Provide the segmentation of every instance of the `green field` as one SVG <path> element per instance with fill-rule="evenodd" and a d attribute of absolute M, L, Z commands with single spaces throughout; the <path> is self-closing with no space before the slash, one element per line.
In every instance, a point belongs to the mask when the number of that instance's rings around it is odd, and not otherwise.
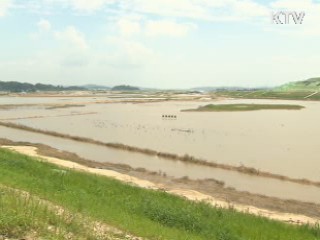
<path fill-rule="evenodd" d="M 130 234 L 148 239 L 190 239 L 235 240 L 253 239 L 258 240 L 302 240 L 311 240 L 320 239 L 320 227 L 302 226 L 295 226 L 259 217 L 237 212 L 232 209 L 225 209 L 215 208 L 203 203 L 196 203 L 163 192 L 143 189 L 125 184 L 109 178 L 70 170 L 63 170 L 54 165 L 38 161 L 36 159 L 0 148 L 0 235 L 9 238 L 23 238 L 31 235 L 39 239 L 125 239 L 106 236 L 96 237 L 90 229 L 90 222 L 98 221 L 102 223 L 110 225 Z M 51 205 L 60 206 L 67 211 L 66 216 L 53 212 Z M 20 191 L 25 191 L 31 194 L 30 198 Z M 83 216 L 84 220 L 76 216 Z M 53 228 L 57 231 L 49 231 Z"/>
<path fill-rule="evenodd" d="M 209 104 L 207 105 L 198 107 L 197 109 L 190 109 L 184 110 L 182 111 L 195 112 L 223 112 L 246 111 L 267 110 L 299 110 L 305 107 L 298 105 L 294 105 L 274 104 Z"/>

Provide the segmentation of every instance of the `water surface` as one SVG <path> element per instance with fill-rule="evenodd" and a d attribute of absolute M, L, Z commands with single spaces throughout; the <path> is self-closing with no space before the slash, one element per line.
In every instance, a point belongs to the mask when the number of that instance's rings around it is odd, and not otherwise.
<path fill-rule="evenodd" d="M 49 116 L 44 118 L 15 120 L 13 122 L 37 128 L 90 138 L 104 142 L 112 142 L 181 155 L 188 154 L 209 161 L 238 166 L 243 165 L 264 171 L 296 178 L 304 178 L 320 182 L 320 143 L 318 139 L 320 132 L 318 125 L 320 121 L 320 103 L 316 102 L 261 100 L 228 100 L 217 102 L 167 102 L 136 104 L 127 103 L 101 104 L 91 104 L 81 108 L 55 109 L 49 111 L 41 109 L 25 109 L 17 111 L 0 111 L 1 117 L 18 117 Z M 247 112 L 181 112 L 182 109 L 196 108 L 200 105 L 211 103 L 245 103 L 300 104 L 307 108 L 300 110 L 267 110 Z M 176 120 L 162 118 L 162 114 L 170 114 L 178 116 Z M 65 114 L 74 114 L 82 113 L 86 115 L 70 116 L 58 116 Z M 94 112 L 96 114 L 85 114 Z"/>
<path fill-rule="evenodd" d="M 21 141 L 33 143 L 42 143 L 63 151 L 67 151 L 75 153 L 81 157 L 98 162 L 106 162 L 120 164 L 126 164 L 134 168 L 144 168 L 150 171 L 165 173 L 169 176 L 179 178 L 187 176 L 191 179 L 214 179 L 224 181 L 226 187 L 232 187 L 240 191 L 247 191 L 253 193 L 284 199 L 291 199 L 309 202 L 320 203 L 320 188 L 312 186 L 308 186 L 274 179 L 270 179 L 257 176 L 252 176 L 236 172 L 204 166 L 195 165 L 179 161 L 174 161 L 157 157 L 148 156 L 143 154 L 128 152 L 111 148 L 54 137 L 42 134 L 19 130 L 0 126 L 0 137 L 15 141 Z"/>

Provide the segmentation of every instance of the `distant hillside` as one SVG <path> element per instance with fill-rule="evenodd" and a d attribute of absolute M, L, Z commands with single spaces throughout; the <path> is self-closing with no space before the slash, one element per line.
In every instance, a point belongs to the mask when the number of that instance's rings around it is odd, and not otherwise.
<path fill-rule="evenodd" d="M 320 89 L 320 77 L 316 77 L 318 78 L 312 78 L 305 80 L 301 81 L 293 82 L 280 86 L 277 90 L 286 91 L 319 91 Z"/>
<path fill-rule="evenodd" d="M 88 84 L 86 85 L 80 86 L 89 90 L 110 90 L 110 87 L 104 86 L 102 85 Z"/>
<path fill-rule="evenodd" d="M 260 88 L 241 87 L 224 87 L 220 86 L 222 87 L 197 87 L 190 89 L 192 90 L 205 92 L 209 92 L 230 91 L 249 91 L 267 89 L 267 88 L 260 87 Z"/>
<path fill-rule="evenodd" d="M 135 91 L 140 90 L 140 88 L 127 85 L 117 85 L 119 86 L 115 86 L 110 90 L 115 91 Z"/>
<path fill-rule="evenodd" d="M 12 82 L 6 82 L 0 81 L 0 91 L 11 92 L 26 92 L 45 91 L 75 91 L 86 90 L 86 88 L 75 86 L 71 86 L 67 87 L 50 85 L 37 83 L 38 84 L 23 83 L 11 81 Z"/>

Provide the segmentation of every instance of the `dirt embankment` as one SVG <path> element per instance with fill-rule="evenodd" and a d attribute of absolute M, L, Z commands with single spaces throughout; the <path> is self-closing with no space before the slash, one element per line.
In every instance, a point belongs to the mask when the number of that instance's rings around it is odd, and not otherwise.
<path fill-rule="evenodd" d="M 29 155 L 43 158 L 47 161 L 65 167 L 107 176 L 112 177 L 125 182 L 137 185 L 141 187 L 160 190 L 186 197 L 191 200 L 204 201 L 216 206 L 227 208 L 231 207 L 241 211 L 263 216 L 282 221 L 301 224 L 306 223 L 310 223 L 314 224 L 320 220 L 320 205 L 290 200 L 285 200 L 253 194 L 246 192 L 240 192 L 230 188 L 225 188 L 221 182 L 212 179 L 202 180 L 191 180 L 187 178 L 175 179 L 142 169 L 134 169 L 128 166 L 115 164 L 103 163 L 98 163 L 81 158 L 75 154 L 67 152 L 62 152 L 47 146 L 41 144 L 17 143 L 8 140 L 0 139 L 0 145 L 5 145 L 9 148 L 20 152 Z"/>
<path fill-rule="evenodd" d="M 122 144 L 120 143 L 107 143 L 92 139 L 83 137 L 69 135 L 52 131 L 38 129 L 18 124 L 5 122 L 0 122 L 0 125 L 3 126 L 23 130 L 38 133 L 49 135 L 51 136 L 63 138 L 86 143 L 94 144 L 107 147 L 134 152 L 146 154 L 152 156 L 157 156 L 168 159 L 177 161 L 181 161 L 201 165 L 208 166 L 222 169 L 227 170 L 234 171 L 250 175 L 253 175 L 270 178 L 302 184 L 315 186 L 320 188 L 320 182 L 314 181 L 307 179 L 298 179 L 278 174 L 267 172 L 261 171 L 257 169 L 251 167 L 243 166 L 235 166 L 224 164 L 219 163 L 211 162 L 188 155 L 187 154 L 182 156 L 175 154 L 168 153 L 164 152 L 159 152 L 154 150 L 141 148 Z"/>

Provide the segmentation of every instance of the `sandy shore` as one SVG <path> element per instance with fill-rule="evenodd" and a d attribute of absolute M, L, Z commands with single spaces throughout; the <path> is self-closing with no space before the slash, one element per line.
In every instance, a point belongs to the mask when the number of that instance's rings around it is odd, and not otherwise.
<path fill-rule="evenodd" d="M 278 212 L 252 206 L 248 205 L 244 205 L 220 200 L 209 195 L 204 194 L 194 190 L 186 189 L 179 189 L 169 188 L 164 184 L 154 183 L 150 181 L 141 179 L 114 171 L 106 169 L 100 169 L 88 167 L 74 162 L 38 154 L 36 147 L 30 146 L 2 146 L 0 147 L 10 149 L 20 153 L 39 158 L 45 161 L 67 168 L 91 173 L 105 176 L 109 177 L 131 184 L 144 188 L 165 191 L 169 193 L 184 197 L 190 200 L 197 201 L 204 201 L 210 203 L 211 205 L 220 207 L 224 208 L 228 208 L 232 207 L 238 211 L 248 213 L 265 217 L 272 219 L 295 224 L 314 224 L 319 223 L 320 219 L 306 216 L 298 214 L 286 213 Z"/>

